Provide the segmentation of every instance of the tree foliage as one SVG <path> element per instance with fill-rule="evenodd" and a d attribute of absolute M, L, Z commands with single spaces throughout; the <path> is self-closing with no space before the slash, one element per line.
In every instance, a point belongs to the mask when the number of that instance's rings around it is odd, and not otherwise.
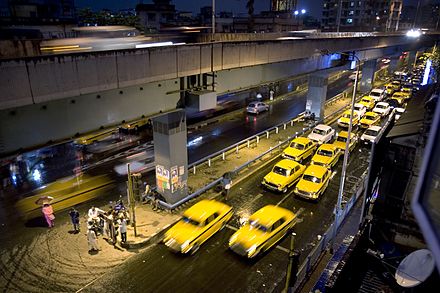
<path fill-rule="evenodd" d="M 138 29 L 141 28 L 139 23 L 139 19 L 137 15 L 133 14 L 118 12 L 119 13 L 114 13 L 109 10 L 102 10 L 97 12 L 93 12 L 90 8 L 84 8 L 78 11 L 78 16 L 80 25 L 99 26 L 114 25 L 118 25 L 134 27 Z"/>
<path fill-rule="evenodd" d="M 432 53 L 431 59 L 432 63 L 432 68 L 434 69 L 436 76 L 439 76 L 440 72 L 440 49 L 439 47 L 435 47 Z"/>

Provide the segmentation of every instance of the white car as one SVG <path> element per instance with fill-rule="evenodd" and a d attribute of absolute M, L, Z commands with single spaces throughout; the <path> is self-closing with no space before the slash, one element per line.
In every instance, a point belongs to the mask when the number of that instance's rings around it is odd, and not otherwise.
<path fill-rule="evenodd" d="M 331 127 L 323 124 L 318 124 L 308 136 L 308 138 L 318 143 L 319 144 L 327 143 L 331 141 L 335 134 L 335 130 Z"/>
<path fill-rule="evenodd" d="M 263 112 L 269 110 L 269 106 L 266 104 L 262 102 L 252 102 L 247 106 L 246 111 L 248 113 L 254 114 L 258 114 L 261 112 Z"/>
<path fill-rule="evenodd" d="M 372 111 L 379 114 L 383 117 L 389 115 L 391 108 L 389 104 L 385 102 L 378 102 L 375 106 Z"/>
<path fill-rule="evenodd" d="M 399 108 L 395 108 L 395 116 L 394 118 L 396 122 L 399 118 L 400 120 L 401 115 L 405 112 L 405 108 L 403 108 L 397 107 Z"/>
<path fill-rule="evenodd" d="M 361 119 L 361 118 L 367 111 L 367 109 L 365 105 L 359 103 L 355 103 L 354 106 L 354 110 L 356 114 L 357 114 L 359 119 Z"/>
<path fill-rule="evenodd" d="M 376 88 L 374 89 L 372 89 L 369 95 L 371 97 L 377 102 L 379 102 L 385 99 L 386 95 L 386 91 L 384 89 Z"/>
<path fill-rule="evenodd" d="M 373 143 L 379 133 L 381 129 L 381 127 L 379 126 L 371 126 L 362 134 L 361 139 L 361 143 L 364 144 L 368 145 Z"/>

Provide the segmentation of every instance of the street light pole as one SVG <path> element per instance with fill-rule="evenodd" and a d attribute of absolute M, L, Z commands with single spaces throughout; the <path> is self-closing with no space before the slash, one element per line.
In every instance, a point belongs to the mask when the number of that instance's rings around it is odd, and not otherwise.
<path fill-rule="evenodd" d="M 214 40 L 215 30 L 215 0 L 212 0 L 212 38 L 210 39 Z"/>
<path fill-rule="evenodd" d="M 335 210 L 335 225 L 333 229 L 333 238 L 332 244 L 337 233 L 336 232 L 337 225 L 339 222 L 339 218 L 341 214 L 342 210 L 342 199 L 344 191 L 345 180 L 349 155 L 349 147 L 351 139 L 352 126 L 353 124 L 354 106 L 356 99 L 356 94 L 359 76 L 360 68 L 360 60 L 357 56 L 353 54 L 353 55 L 356 60 L 357 64 L 357 68 L 355 78 L 353 91 L 351 103 L 351 110 L 349 123 L 348 130 L 347 140 L 346 140 L 344 156 L 339 189 L 336 207 Z M 345 52 L 341 54 L 346 54 Z"/>
<path fill-rule="evenodd" d="M 342 12 L 342 0 L 339 0 L 338 3 L 337 20 L 336 18 L 337 26 L 337 32 L 339 33 L 340 31 L 341 14 Z"/>

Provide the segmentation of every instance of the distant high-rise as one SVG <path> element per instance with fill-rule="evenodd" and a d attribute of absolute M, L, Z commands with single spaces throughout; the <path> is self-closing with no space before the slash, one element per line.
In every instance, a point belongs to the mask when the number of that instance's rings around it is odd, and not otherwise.
<path fill-rule="evenodd" d="M 286 12 L 291 12 L 296 10 L 297 6 L 297 0 L 271 0 L 271 11 Z"/>
<path fill-rule="evenodd" d="M 324 30 L 331 31 L 337 31 L 339 22 L 339 31 L 393 31 L 398 30 L 400 16 L 403 4 L 403 0 L 360 0 L 356 1 L 346 0 L 323 0 L 323 9 L 322 26 Z"/>

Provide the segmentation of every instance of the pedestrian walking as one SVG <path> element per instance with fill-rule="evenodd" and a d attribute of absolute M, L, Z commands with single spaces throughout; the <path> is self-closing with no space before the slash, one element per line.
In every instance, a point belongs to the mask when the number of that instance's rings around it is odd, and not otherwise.
<path fill-rule="evenodd" d="M 146 184 L 145 186 L 145 190 L 142 196 L 142 202 L 146 201 L 148 200 L 148 196 L 150 196 L 150 193 L 151 189 L 149 184 Z"/>
<path fill-rule="evenodd" d="M 89 252 L 94 251 L 98 251 L 100 250 L 98 244 L 98 240 L 95 232 L 93 229 L 89 229 L 87 235 L 88 244 Z"/>
<path fill-rule="evenodd" d="M 43 213 L 46 220 L 49 228 L 50 228 L 54 227 L 54 223 L 55 217 L 53 213 L 53 209 L 51 205 L 47 203 L 44 203 L 42 209 L 42 213 Z"/>
<path fill-rule="evenodd" d="M 228 172 L 223 175 L 223 182 L 222 180 L 223 186 L 223 191 L 224 199 L 227 200 L 229 195 L 230 190 L 232 183 L 231 174 Z"/>
<path fill-rule="evenodd" d="M 78 233 L 80 230 L 79 220 L 80 218 L 79 212 L 74 208 L 76 207 L 72 207 L 70 211 L 69 212 L 69 216 L 70 216 L 73 227 L 75 233 Z"/>
<path fill-rule="evenodd" d="M 127 240 L 127 235 L 126 237 L 127 231 L 127 223 L 125 218 L 120 218 L 118 221 L 119 227 L 119 231 L 121 235 L 121 243 L 125 243 Z"/>

